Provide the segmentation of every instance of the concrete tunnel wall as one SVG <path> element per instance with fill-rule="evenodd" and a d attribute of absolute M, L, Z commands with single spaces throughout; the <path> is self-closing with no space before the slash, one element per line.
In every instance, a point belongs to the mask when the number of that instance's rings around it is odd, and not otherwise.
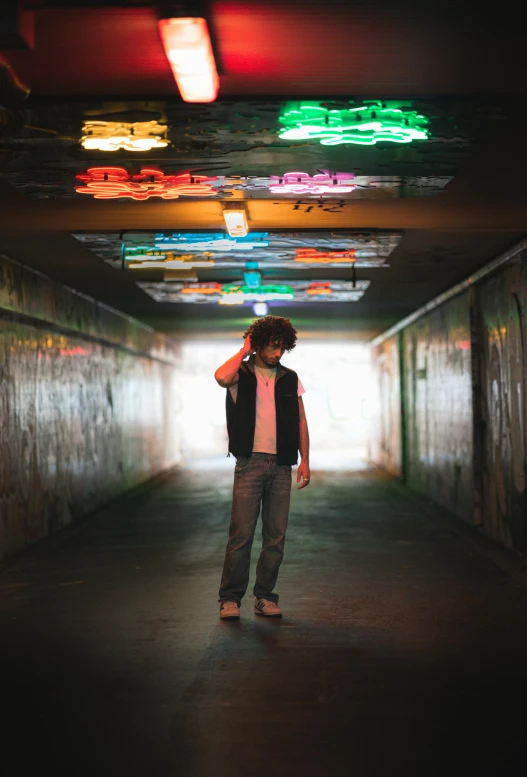
<path fill-rule="evenodd" d="M 478 528 L 498 542 L 521 554 L 527 554 L 527 356 L 527 256 L 525 252 L 514 265 L 507 266 L 431 311 L 373 349 L 372 354 L 380 400 L 372 459 L 403 478 L 409 486 L 429 496 L 456 516 Z"/>
<path fill-rule="evenodd" d="M 179 398 L 176 372 L 180 357 L 178 345 L 127 317 L 70 290 L 17 263 L 0 256 L 0 559 L 5 557 L 71 523 L 180 460 L 180 442 L 178 430 Z"/>
<path fill-rule="evenodd" d="M 473 488 L 472 465 L 472 422 L 470 320 L 467 293 L 450 301 L 404 330 L 402 338 L 403 358 L 403 416 L 405 423 L 405 447 L 404 456 L 406 481 L 411 487 L 428 495 L 459 517 L 466 520 L 471 513 Z"/>
<path fill-rule="evenodd" d="M 376 377 L 378 392 L 376 405 L 378 412 L 374 419 L 374 432 L 371 439 L 370 452 L 371 460 L 383 467 L 396 476 L 403 476 L 402 447 L 402 438 L 401 389 L 400 385 L 401 379 L 399 337 L 394 337 L 385 340 L 372 351 L 373 370 Z"/>
<path fill-rule="evenodd" d="M 480 456 L 474 462 L 479 470 L 476 493 L 477 519 L 488 534 L 496 540 L 523 553 L 527 552 L 527 331 L 527 255 L 522 262 L 512 267 L 482 285 L 475 301 L 476 306 L 475 325 L 478 358 L 475 365 L 478 376 L 476 432 Z"/>

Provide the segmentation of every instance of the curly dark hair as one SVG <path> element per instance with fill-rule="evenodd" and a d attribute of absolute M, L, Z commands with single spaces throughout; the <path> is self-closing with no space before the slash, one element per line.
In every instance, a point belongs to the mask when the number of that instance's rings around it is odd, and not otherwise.
<path fill-rule="evenodd" d="M 254 320 L 244 334 L 245 339 L 249 334 L 251 338 L 251 344 L 254 349 L 258 349 L 263 348 L 271 343 L 276 344 L 280 343 L 284 347 L 286 351 L 290 351 L 295 348 L 297 337 L 297 331 L 293 326 L 288 318 L 270 315 Z"/>

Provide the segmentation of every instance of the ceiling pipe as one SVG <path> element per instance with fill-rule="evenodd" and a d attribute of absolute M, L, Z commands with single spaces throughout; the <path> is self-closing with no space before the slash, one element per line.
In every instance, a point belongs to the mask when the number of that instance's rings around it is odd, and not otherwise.
<path fill-rule="evenodd" d="M 449 300 L 457 296 L 496 272 L 504 266 L 519 261 L 527 250 L 527 239 L 524 239 L 513 247 L 476 271 L 470 276 L 436 297 L 415 311 L 375 338 L 368 344 L 372 347 L 376 347 L 425 315 L 444 304 Z"/>

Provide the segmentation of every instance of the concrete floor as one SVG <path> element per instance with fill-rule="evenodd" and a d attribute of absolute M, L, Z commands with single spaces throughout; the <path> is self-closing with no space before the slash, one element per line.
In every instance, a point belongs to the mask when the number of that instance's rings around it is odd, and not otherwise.
<path fill-rule="evenodd" d="M 42 543 L 4 566 L 0 580 L 0 624 L 1 698 L 6 721 L 2 726 L 2 766 L 10 761 L 18 774 L 45 770 L 55 775 L 209 777 L 371 777 L 379 775 L 514 775 L 524 772 L 527 683 L 527 588 L 474 543 L 465 529 L 380 471 L 314 472 L 311 488 L 293 494 L 289 534 L 278 588 L 285 616 L 282 621 L 254 619 L 251 596 L 244 601 L 241 622 L 219 622 L 216 598 L 229 517 L 233 460 L 216 467 L 177 470 L 134 492 L 77 527 Z"/>

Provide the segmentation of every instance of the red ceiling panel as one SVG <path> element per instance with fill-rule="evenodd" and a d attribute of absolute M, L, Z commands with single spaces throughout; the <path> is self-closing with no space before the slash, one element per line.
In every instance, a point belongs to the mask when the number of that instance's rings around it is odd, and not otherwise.
<path fill-rule="evenodd" d="M 177 89 L 157 29 L 157 17 L 153 8 L 134 9 L 72 9 L 39 11 L 36 15 L 36 44 L 33 51 L 9 52 L 9 58 L 21 76 L 31 86 L 33 93 L 76 96 L 91 95 L 177 94 Z"/>
<path fill-rule="evenodd" d="M 384 0 L 341 2 L 334 0 L 296 2 L 292 0 L 212 0 L 212 20 L 222 71 L 220 97 L 240 95 L 373 95 L 451 94 L 525 90 L 525 78 L 513 61 L 519 27 L 509 24 L 506 35 L 501 35 L 499 18 L 485 21 L 484 15 L 462 17 L 457 6 L 449 11 L 449 3 L 388 2 Z M 77 9 L 36 10 L 36 45 L 34 51 L 8 52 L 11 61 L 36 95 L 80 96 L 87 95 L 118 95 L 155 96 L 178 95 L 158 34 L 155 8 Z"/>
<path fill-rule="evenodd" d="M 339 8 L 338 13 L 333 13 L 324 2 L 299 7 L 298 3 L 283 2 L 273 7 L 266 2 L 243 3 L 219 0 L 214 5 L 214 19 L 223 63 L 228 76 L 225 86 L 229 92 L 245 92 L 249 89 L 264 93 L 307 94 L 311 93 L 342 94 L 357 93 L 387 82 L 398 82 L 404 88 L 421 86 L 421 74 L 418 68 L 423 43 L 410 27 L 388 16 L 374 19 L 357 11 L 352 4 Z M 410 85 L 407 74 L 410 70 L 412 74 Z"/>

